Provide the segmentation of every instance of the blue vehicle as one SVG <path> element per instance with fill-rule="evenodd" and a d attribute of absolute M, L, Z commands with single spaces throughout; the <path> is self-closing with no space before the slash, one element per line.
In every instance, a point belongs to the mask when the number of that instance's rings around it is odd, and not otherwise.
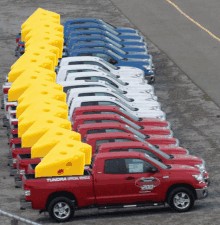
<path fill-rule="evenodd" d="M 100 30 L 107 31 L 114 35 L 119 37 L 119 38 L 123 36 L 128 36 L 129 39 L 136 39 L 141 40 L 143 37 L 134 33 L 120 33 L 108 28 L 108 27 L 104 25 L 94 24 L 85 24 L 81 25 L 72 25 L 67 28 L 65 33 L 64 38 L 68 38 L 69 34 L 72 32 L 77 31 L 81 31 L 85 30 L 90 31 L 95 31 Z"/>
<path fill-rule="evenodd" d="M 99 57 L 112 64 L 116 66 L 128 66 L 135 67 L 141 69 L 145 72 L 145 79 L 149 80 L 148 81 L 148 83 L 152 83 L 155 81 L 155 77 L 153 69 L 154 66 L 150 63 L 149 64 L 148 59 L 127 58 L 124 58 L 119 55 L 115 53 L 110 50 L 102 49 L 101 48 L 97 49 L 86 48 L 82 48 L 82 49 L 75 50 L 70 52 L 69 56 L 71 57 L 76 56 L 94 56 Z"/>
<path fill-rule="evenodd" d="M 130 45 L 131 41 L 133 44 L 131 45 L 134 45 L 145 46 L 145 42 L 141 42 L 144 40 L 130 39 L 126 39 L 122 37 L 120 38 L 114 35 L 107 31 L 104 31 L 101 30 L 97 31 L 78 31 L 70 33 L 70 34 L 66 42 L 64 39 L 64 44 L 69 47 L 69 43 L 72 38 L 77 36 L 84 35 L 92 36 L 97 35 L 102 35 L 109 38 L 118 43 L 122 45 Z"/>
<path fill-rule="evenodd" d="M 132 42 L 126 42 L 126 45 L 118 43 L 108 37 L 104 36 L 100 34 L 96 34 L 98 35 L 81 35 L 73 37 L 69 40 L 69 44 L 70 48 L 67 48 L 67 46 L 64 46 L 64 50 L 65 49 L 69 52 L 73 45 L 81 43 L 93 43 L 91 42 L 107 43 L 112 44 L 117 47 L 127 52 L 148 52 L 147 50 L 147 46 L 146 42 L 139 42 L 144 44 L 146 45 L 140 46 L 136 45 L 135 46 L 136 42 L 135 43 L 131 41 Z"/>
<path fill-rule="evenodd" d="M 20 51 L 24 53 L 24 50 L 25 42 L 23 42 L 20 40 L 19 39 L 18 44 L 16 47 L 15 52 L 15 56 L 19 57 L 18 56 L 20 55 Z"/>
<path fill-rule="evenodd" d="M 16 37 L 16 43 L 18 43 L 20 41 L 21 37 L 21 33 L 18 33 Z"/>
<path fill-rule="evenodd" d="M 134 58 L 147 59 L 151 60 L 153 58 L 146 52 L 126 52 L 119 48 L 111 44 L 107 43 L 92 42 L 93 43 L 80 43 L 73 45 L 70 51 L 70 52 L 76 50 L 85 48 L 96 49 L 103 49 L 110 50 L 115 53 L 119 55 L 124 58 Z"/>
<path fill-rule="evenodd" d="M 100 19 L 92 18 L 78 18 L 76 19 L 71 19 L 65 20 L 67 21 L 63 24 L 64 26 L 64 36 L 66 35 L 65 33 L 68 27 L 68 26 L 75 25 L 91 24 L 95 24 L 104 25 L 113 30 L 120 33 L 131 33 L 138 34 L 138 31 L 131 28 L 117 27 L 114 26 Z"/>

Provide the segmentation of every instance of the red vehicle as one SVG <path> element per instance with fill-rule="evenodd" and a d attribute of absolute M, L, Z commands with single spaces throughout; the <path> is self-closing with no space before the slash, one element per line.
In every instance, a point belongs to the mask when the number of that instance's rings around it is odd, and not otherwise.
<path fill-rule="evenodd" d="M 130 142 L 126 143 L 104 143 L 99 146 L 99 150 L 98 153 L 114 152 L 118 152 L 122 151 L 127 152 L 133 151 L 137 152 L 141 152 L 147 154 L 153 158 L 165 164 L 170 164 L 168 165 L 176 164 L 187 165 L 196 167 L 200 169 L 204 176 L 204 179 L 208 186 L 210 185 L 210 181 L 209 176 L 205 168 L 205 161 L 202 159 L 198 157 L 191 155 L 183 155 L 178 153 L 178 151 L 174 150 L 174 151 L 170 148 L 163 151 L 149 144 L 148 145 L 136 142 Z M 141 145 L 145 145 L 145 148 L 141 147 Z"/>
<path fill-rule="evenodd" d="M 19 170 L 15 177 L 15 186 L 17 187 L 21 187 L 21 179 L 23 174 L 31 173 L 35 173 L 35 168 L 38 163 L 40 163 L 41 159 L 31 159 L 31 154 L 22 154 L 17 156 L 17 164 L 16 168 Z M 134 146 L 131 148 L 137 148 L 148 151 L 152 148 L 154 149 L 155 147 L 148 143 L 149 144 L 146 143 L 134 141 L 135 142 L 119 142 L 121 143 L 116 142 L 107 144 L 102 144 L 98 146 L 98 152 L 109 152 L 113 151 L 117 149 L 121 149 L 125 150 L 127 147 L 127 149 L 132 146 Z M 189 155 L 189 151 L 177 146 L 161 146 L 160 145 L 159 150 L 169 154 Z"/>
<path fill-rule="evenodd" d="M 103 143 L 118 142 L 128 142 L 139 141 L 143 143 L 150 144 L 154 145 L 154 144 L 159 146 L 162 145 L 162 146 L 167 145 L 178 145 L 177 140 L 174 138 L 161 136 L 161 139 L 151 139 L 153 140 L 147 139 L 150 141 L 148 142 L 141 138 L 136 135 L 126 133 L 118 132 L 115 132 L 111 133 L 101 133 L 97 135 L 98 134 L 91 134 L 85 135 L 82 141 L 83 142 L 88 144 L 92 146 L 92 154 L 95 154 L 98 150 L 98 146 Z"/>
<path fill-rule="evenodd" d="M 12 125 L 12 129 L 10 129 L 9 140 L 9 144 L 12 149 L 12 144 L 22 143 L 21 142 L 21 138 L 18 137 L 18 126 L 16 125 Z"/>
<path fill-rule="evenodd" d="M 97 123 L 107 123 L 105 122 L 112 123 L 121 123 L 126 124 L 132 127 L 142 133 L 147 133 L 152 126 L 152 133 L 154 129 L 154 133 L 157 134 L 172 135 L 173 133 L 169 128 L 161 127 L 157 127 L 153 125 L 141 125 L 141 126 L 134 123 L 126 118 L 125 117 L 113 114 L 94 114 L 92 115 L 82 115 L 75 117 L 74 122 L 72 122 L 72 129 L 73 131 L 77 131 L 78 126 L 82 124 Z"/>
<path fill-rule="evenodd" d="M 148 139 L 149 137 L 149 140 L 155 137 L 160 137 L 163 135 L 165 135 L 172 137 L 172 133 L 170 136 L 169 134 L 167 135 L 167 129 L 160 128 L 154 127 L 145 127 L 144 132 L 140 132 L 133 128 L 125 124 L 118 123 L 112 122 L 106 122 L 102 123 L 96 123 L 82 124 L 78 126 L 77 131 L 79 133 L 80 133 L 82 138 L 87 134 L 102 133 L 121 132 L 135 134 L 139 137 L 144 139 Z M 158 132 L 160 134 L 160 136 L 158 136 Z M 164 134 L 163 131 L 163 130 L 165 130 Z"/>
<path fill-rule="evenodd" d="M 23 148 L 21 147 L 21 143 L 15 143 L 17 144 L 12 144 L 12 146 L 10 154 L 12 158 L 11 157 L 11 162 L 8 163 L 11 164 L 11 173 L 10 175 L 14 176 L 17 172 L 17 155 L 22 154 L 30 154 L 31 152 L 31 148 Z"/>
<path fill-rule="evenodd" d="M 102 153 L 105 152 L 112 152 L 121 150 L 122 151 L 131 151 L 128 149 L 133 148 L 138 149 L 142 149 L 144 153 L 148 153 L 143 150 L 150 150 L 153 146 L 153 150 L 155 146 L 150 145 L 152 144 L 140 142 L 134 141 L 132 142 L 123 142 L 117 143 L 119 142 L 108 143 L 104 143 L 99 145 L 98 148 L 98 152 Z M 189 155 L 189 151 L 181 147 L 177 146 L 161 146 L 158 148 L 157 149 L 167 154 L 172 154 L 185 155 Z"/>
<path fill-rule="evenodd" d="M 150 145 L 149 143 L 153 144 L 162 145 L 176 144 L 177 143 L 175 139 L 170 137 L 162 136 L 152 136 L 149 138 L 142 134 L 141 135 L 143 136 L 137 136 L 137 134 L 133 134 L 131 135 L 126 133 L 118 132 L 115 132 L 111 133 L 100 133 L 99 135 L 95 134 L 91 134 L 84 136 L 83 141 L 92 146 L 93 151 L 93 155 L 94 154 L 98 144 L 96 143 L 111 142 L 137 141 L 141 141 Z M 42 160 L 38 159 L 32 159 L 30 153 L 25 153 L 21 154 L 17 154 L 17 159 L 13 161 L 16 162 L 16 167 L 19 171 L 18 172 L 18 176 L 22 177 L 22 174 L 27 173 L 28 165 L 31 163 L 38 163 Z M 148 142 L 147 142 L 142 138 L 146 138 Z"/>
<path fill-rule="evenodd" d="M 104 106 L 98 105 L 94 105 L 96 106 L 87 106 L 77 107 L 74 111 L 73 115 L 72 116 L 72 121 L 74 121 L 77 116 L 82 115 L 101 114 L 112 114 L 122 116 L 136 124 L 140 126 L 149 126 L 162 127 L 166 127 L 170 129 L 170 123 L 164 120 L 165 121 L 157 120 L 159 119 L 147 118 L 139 118 L 133 115 L 126 111 L 121 108 L 115 106 L 103 105 Z"/>
<path fill-rule="evenodd" d="M 95 155 L 90 169 L 84 171 L 84 175 L 80 176 L 70 176 L 39 178 L 35 178 L 35 174 L 24 174 L 23 179 L 24 194 L 20 199 L 21 209 L 31 208 L 41 210 L 39 212 L 48 211 L 50 216 L 57 221 L 62 222 L 67 221 L 74 216 L 74 211 L 91 207 L 107 209 L 108 208 L 148 206 L 155 206 L 168 204 L 172 209 L 181 212 L 185 212 L 191 209 L 195 201 L 207 197 L 208 193 L 207 186 L 199 169 L 194 167 L 182 165 L 166 165 L 158 161 L 143 153 L 133 152 L 116 152 L 112 153 L 106 153 Z"/>

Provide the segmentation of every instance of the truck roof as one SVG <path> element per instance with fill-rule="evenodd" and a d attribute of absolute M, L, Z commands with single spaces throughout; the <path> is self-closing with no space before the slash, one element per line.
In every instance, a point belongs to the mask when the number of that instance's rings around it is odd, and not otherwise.
<path fill-rule="evenodd" d="M 100 61 L 104 62 L 105 61 L 101 59 L 101 58 L 93 56 L 79 56 L 75 57 L 66 57 L 61 59 L 60 66 L 62 66 L 62 63 L 67 62 L 83 61 Z"/>
<path fill-rule="evenodd" d="M 131 148 L 147 148 L 149 144 L 136 141 L 132 141 L 134 142 L 120 142 L 108 143 L 104 143 L 99 146 L 100 151 L 102 149 L 116 149 Z"/>
<path fill-rule="evenodd" d="M 90 119 L 88 120 L 103 119 L 109 119 L 113 120 L 113 119 L 117 120 L 125 118 L 125 117 L 115 114 L 90 114 L 88 115 L 80 115 L 75 118 L 75 122 L 77 120 L 85 119 L 86 120 Z"/>
<path fill-rule="evenodd" d="M 95 106 L 85 106 L 77 107 L 74 112 L 75 115 L 77 115 L 77 113 L 81 113 L 94 112 L 99 112 L 108 111 L 113 112 L 117 112 L 119 113 L 114 115 L 123 115 L 123 114 L 128 117 L 132 117 L 130 118 L 136 121 L 141 121 L 144 119 L 135 116 L 126 111 L 121 108 L 116 106 L 104 105 L 97 105 Z M 156 121 L 158 121 L 158 119 L 153 119 Z M 87 114 L 90 115 L 92 114 Z"/>
<path fill-rule="evenodd" d="M 106 133 L 92 134 L 88 134 L 86 135 L 86 139 L 108 139 L 123 138 L 128 139 L 136 137 L 136 135 L 127 133 L 119 132 L 113 132 L 111 133 Z"/>
<path fill-rule="evenodd" d="M 80 128 L 83 129 L 88 129 L 86 128 L 95 129 L 100 129 L 115 128 L 119 128 L 119 129 L 124 127 L 128 125 L 121 123 L 103 122 L 105 123 L 92 123 L 92 126 L 91 123 L 87 124 L 80 124 Z"/>
<path fill-rule="evenodd" d="M 106 159 L 105 158 L 111 159 L 116 158 L 131 158 L 140 157 L 140 156 L 144 157 L 145 154 L 144 153 L 136 152 L 107 152 L 109 153 L 104 153 L 98 154 L 94 157 L 97 159 L 104 159 L 102 158 Z"/>

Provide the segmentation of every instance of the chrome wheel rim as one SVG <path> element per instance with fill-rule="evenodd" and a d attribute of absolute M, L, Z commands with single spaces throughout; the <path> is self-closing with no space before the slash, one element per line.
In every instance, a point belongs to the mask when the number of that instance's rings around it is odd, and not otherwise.
<path fill-rule="evenodd" d="M 70 207 L 67 203 L 63 202 L 58 202 L 58 203 L 54 205 L 53 211 L 55 216 L 60 219 L 66 219 L 70 214 Z"/>
<path fill-rule="evenodd" d="M 181 192 L 177 193 L 174 197 L 174 201 L 173 199 L 175 207 L 177 207 L 179 209 L 186 209 L 190 204 L 190 198 L 188 194 L 184 192 Z"/>

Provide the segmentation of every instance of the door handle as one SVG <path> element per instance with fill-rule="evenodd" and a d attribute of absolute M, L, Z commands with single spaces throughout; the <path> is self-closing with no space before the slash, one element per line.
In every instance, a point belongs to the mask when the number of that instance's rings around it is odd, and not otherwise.
<path fill-rule="evenodd" d="M 135 177 L 127 177 L 124 179 L 129 180 L 135 179 Z"/>

